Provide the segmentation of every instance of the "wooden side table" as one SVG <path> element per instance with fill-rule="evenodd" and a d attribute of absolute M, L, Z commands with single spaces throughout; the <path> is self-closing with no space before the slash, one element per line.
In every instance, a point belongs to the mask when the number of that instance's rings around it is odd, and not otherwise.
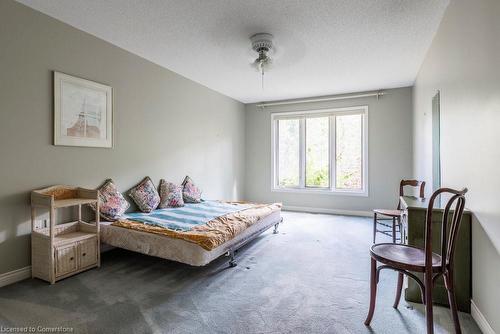
<path fill-rule="evenodd" d="M 31 208 L 32 230 L 31 236 L 32 244 L 32 277 L 36 277 L 54 284 L 58 280 L 62 279 L 91 268 L 100 266 L 99 210 L 99 192 L 95 190 L 59 185 L 31 192 Z M 57 209 L 71 207 L 75 205 L 78 209 L 78 215 L 77 220 L 61 224 L 56 224 Z M 92 204 L 96 207 L 95 225 L 82 220 L 82 206 Z M 49 225 L 40 227 L 36 224 L 37 209 L 49 210 Z"/>

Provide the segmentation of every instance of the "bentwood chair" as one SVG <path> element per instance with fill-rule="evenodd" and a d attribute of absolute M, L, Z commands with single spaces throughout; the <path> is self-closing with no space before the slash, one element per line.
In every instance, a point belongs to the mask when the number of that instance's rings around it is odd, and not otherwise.
<path fill-rule="evenodd" d="M 442 188 L 433 193 L 429 201 L 426 216 L 424 245 L 423 249 L 403 244 L 387 243 L 376 244 L 371 247 L 370 306 L 365 325 L 369 326 L 374 313 L 377 287 L 380 271 L 384 269 L 390 269 L 398 271 L 398 279 L 395 302 L 392 307 L 397 308 L 400 300 L 403 281 L 403 274 L 415 280 L 421 289 L 422 300 L 425 305 L 427 330 L 428 334 L 433 334 L 433 317 L 432 288 L 438 277 L 443 276 L 454 323 L 456 333 L 461 333 L 454 291 L 453 265 L 456 242 L 465 204 L 465 194 L 468 189 L 458 190 Z M 444 207 L 441 231 L 440 254 L 434 253 L 432 249 L 432 214 L 435 201 L 437 197 L 444 194 L 451 196 Z M 422 273 L 424 278 L 423 283 L 414 273 Z M 450 221 L 450 211 L 454 211 Z M 377 261 L 383 264 L 377 267 Z"/>
<path fill-rule="evenodd" d="M 401 218 L 402 210 L 401 212 L 400 202 L 398 202 L 397 210 L 385 209 L 374 209 L 373 242 L 374 244 L 376 240 L 376 233 L 381 233 L 392 237 L 393 244 L 397 241 L 402 242 L 401 231 Z M 404 190 L 405 186 L 419 187 L 419 198 L 423 199 L 425 192 L 425 182 L 416 180 L 401 180 L 400 185 L 399 192 L 399 196 L 404 196 Z M 376 225 L 381 225 L 383 229 L 379 230 Z M 391 225 L 385 222 L 387 221 L 392 221 Z M 399 238 L 395 235 L 399 232 L 400 237 Z M 382 215 L 382 218 L 378 217 Z"/>

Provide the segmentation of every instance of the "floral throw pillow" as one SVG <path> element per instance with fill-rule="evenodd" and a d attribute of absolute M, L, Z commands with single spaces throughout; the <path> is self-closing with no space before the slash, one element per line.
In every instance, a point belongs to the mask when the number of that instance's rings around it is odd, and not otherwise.
<path fill-rule="evenodd" d="M 152 181 L 149 177 L 145 177 L 141 182 L 130 190 L 128 194 L 134 201 L 142 212 L 148 213 L 152 211 L 157 208 L 160 202 L 160 197 Z"/>
<path fill-rule="evenodd" d="M 174 184 L 175 183 L 168 182 L 163 179 L 160 182 L 159 190 L 160 196 L 160 201 L 159 208 L 176 207 L 180 207 L 184 206 L 183 193 L 183 186 Z"/>
<path fill-rule="evenodd" d="M 121 217 L 130 206 L 130 205 L 124 197 L 118 190 L 112 179 L 107 179 L 103 184 L 103 185 L 98 188 L 99 192 L 100 206 L 100 214 L 103 218 L 107 220 L 112 221 L 116 220 Z M 96 209 L 94 204 L 90 205 L 95 212 Z"/>
<path fill-rule="evenodd" d="M 202 192 L 200 188 L 197 187 L 189 176 L 186 176 L 182 184 L 183 188 L 183 196 L 184 202 L 189 203 L 200 203 L 201 201 L 201 196 Z"/>

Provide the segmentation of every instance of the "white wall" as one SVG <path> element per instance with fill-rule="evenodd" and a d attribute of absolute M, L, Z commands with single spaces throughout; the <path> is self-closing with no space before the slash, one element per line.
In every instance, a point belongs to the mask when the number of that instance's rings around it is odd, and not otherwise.
<path fill-rule="evenodd" d="M 398 198 L 399 180 L 412 176 L 412 91 L 410 87 L 386 90 L 384 95 L 378 100 L 374 97 L 307 104 L 267 107 L 263 111 L 254 104 L 247 105 L 245 122 L 246 130 L 246 172 L 245 197 L 249 200 L 268 202 L 278 201 L 283 202 L 285 206 L 307 207 L 337 210 L 360 211 L 369 211 L 375 207 L 386 208 L 395 208 Z M 338 107 L 360 106 L 368 105 L 369 159 L 368 177 L 369 187 L 369 197 L 362 197 L 341 195 L 305 194 L 271 192 L 271 112 L 277 112 Z"/>
<path fill-rule="evenodd" d="M 467 197 L 467 206 L 474 212 L 473 229 L 473 300 L 496 331 L 500 334 L 500 320 L 498 308 L 500 297 L 500 209 L 498 192 L 500 188 L 499 168 L 500 160 L 500 0 L 452 0 L 418 75 L 414 89 L 414 170 L 416 176 L 430 181 L 432 177 L 431 152 L 431 100 L 436 91 L 441 89 L 441 122 L 442 186 L 459 187 L 467 186 L 470 191 Z"/>
<path fill-rule="evenodd" d="M 32 189 L 59 183 L 92 187 L 97 187 L 105 178 L 112 177 L 123 192 L 148 175 L 157 183 L 161 177 L 179 183 L 187 173 L 205 190 L 204 198 L 241 199 L 243 194 L 244 172 L 244 105 L 108 43 L 13 1 L 1 0 L 0 5 L 0 264 L 0 274 L 30 265 L 30 221 L 29 194 Z M 111 85 L 114 90 L 114 149 L 52 146 L 53 102 L 52 75 L 53 69 Z"/>

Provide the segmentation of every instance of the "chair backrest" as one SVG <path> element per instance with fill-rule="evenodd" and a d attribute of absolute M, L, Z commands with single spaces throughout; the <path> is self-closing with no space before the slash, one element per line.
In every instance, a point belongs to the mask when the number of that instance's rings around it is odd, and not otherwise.
<path fill-rule="evenodd" d="M 446 194 L 451 195 L 444 208 L 442 220 L 441 235 L 441 248 L 442 270 L 444 271 L 446 265 L 453 266 L 453 259 L 456 243 L 456 241 L 465 206 L 465 193 L 467 193 L 467 188 L 463 188 L 462 190 L 456 190 L 448 188 L 440 188 L 433 193 L 429 200 L 427 211 L 425 226 L 425 263 L 427 272 L 431 272 L 432 268 L 432 218 L 435 199 L 440 195 Z M 453 213 L 451 220 L 449 218 L 451 210 Z"/>
<path fill-rule="evenodd" d="M 404 197 L 404 187 L 407 186 L 416 187 L 420 187 L 419 190 L 419 198 L 424 198 L 425 196 L 425 181 L 411 180 L 401 180 L 400 185 L 399 195 Z M 401 208 L 401 204 L 399 200 L 397 209 L 400 210 Z"/>

